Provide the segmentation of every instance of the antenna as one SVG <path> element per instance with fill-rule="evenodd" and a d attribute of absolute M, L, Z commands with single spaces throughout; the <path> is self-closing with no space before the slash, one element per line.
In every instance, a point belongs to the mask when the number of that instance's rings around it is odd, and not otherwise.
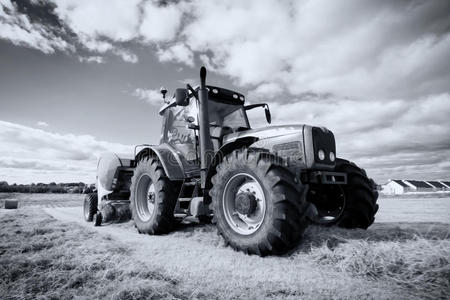
<path fill-rule="evenodd" d="M 163 96 L 163 100 L 166 104 L 168 101 L 166 99 L 166 95 L 168 91 L 167 90 L 163 85 L 160 89 L 160 91 Z"/>

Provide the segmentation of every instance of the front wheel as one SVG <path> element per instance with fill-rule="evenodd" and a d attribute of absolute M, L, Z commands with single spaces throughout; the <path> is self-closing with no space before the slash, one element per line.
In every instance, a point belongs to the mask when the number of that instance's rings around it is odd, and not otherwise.
<path fill-rule="evenodd" d="M 289 170 L 284 167 L 280 158 L 268 153 L 254 150 L 235 150 L 224 158 L 223 162 L 218 165 L 216 174 L 212 179 L 213 186 L 210 192 L 212 199 L 217 228 L 219 233 L 232 248 L 250 254 L 256 254 L 261 256 L 284 253 L 298 243 L 304 230 L 308 224 L 306 213 L 309 205 L 306 201 L 306 195 L 307 187 L 299 182 L 295 182 L 295 176 Z"/>
<path fill-rule="evenodd" d="M 176 185 L 168 179 L 160 162 L 157 157 L 144 157 L 138 164 L 134 171 L 134 174 L 131 180 L 130 195 L 130 206 L 135 225 L 139 233 L 154 234 L 162 234 L 170 232 L 176 224 L 174 217 L 174 211 L 178 195 Z"/>

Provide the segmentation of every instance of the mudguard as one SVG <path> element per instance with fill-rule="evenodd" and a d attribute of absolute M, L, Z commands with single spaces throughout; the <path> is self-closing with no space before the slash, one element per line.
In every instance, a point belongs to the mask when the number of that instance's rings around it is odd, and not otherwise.
<path fill-rule="evenodd" d="M 165 143 L 157 145 L 144 146 L 135 157 L 136 163 L 143 157 L 151 155 L 154 155 L 158 157 L 162 165 L 167 176 L 171 180 L 183 180 L 187 177 L 190 177 L 189 168 L 187 168 L 187 164 L 179 153 L 171 145 Z"/>

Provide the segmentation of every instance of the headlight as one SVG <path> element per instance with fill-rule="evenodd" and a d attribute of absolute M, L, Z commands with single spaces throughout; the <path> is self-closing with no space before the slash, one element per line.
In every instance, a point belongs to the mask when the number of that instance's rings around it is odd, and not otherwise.
<path fill-rule="evenodd" d="M 330 160 L 333 162 L 335 161 L 335 156 L 334 152 L 331 151 L 329 155 Z"/>
<path fill-rule="evenodd" d="M 323 150 L 319 150 L 318 152 L 318 156 L 320 160 L 324 160 L 325 158 L 325 152 Z"/>

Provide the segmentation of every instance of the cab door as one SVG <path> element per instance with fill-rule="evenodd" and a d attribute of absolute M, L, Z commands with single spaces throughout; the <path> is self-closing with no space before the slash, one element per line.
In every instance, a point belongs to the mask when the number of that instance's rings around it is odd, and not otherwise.
<path fill-rule="evenodd" d="M 198 148 L 197 146 L 198 138 L 196 130 L 188 128 L 189 123 L 188 119 L 193 120 L 192 124 L 198 125 L 198 111 L 195 99 L 190 99 L 189 105 L 183 107 L 181 106 L 176 106 L 168 109 L 165 113 L 166 120 L 163 129 L 163 134 L 162 141 L 166 142 L 176 150 L 182 160 L 186 172 L 192 172 L 199 171 Z"/>

